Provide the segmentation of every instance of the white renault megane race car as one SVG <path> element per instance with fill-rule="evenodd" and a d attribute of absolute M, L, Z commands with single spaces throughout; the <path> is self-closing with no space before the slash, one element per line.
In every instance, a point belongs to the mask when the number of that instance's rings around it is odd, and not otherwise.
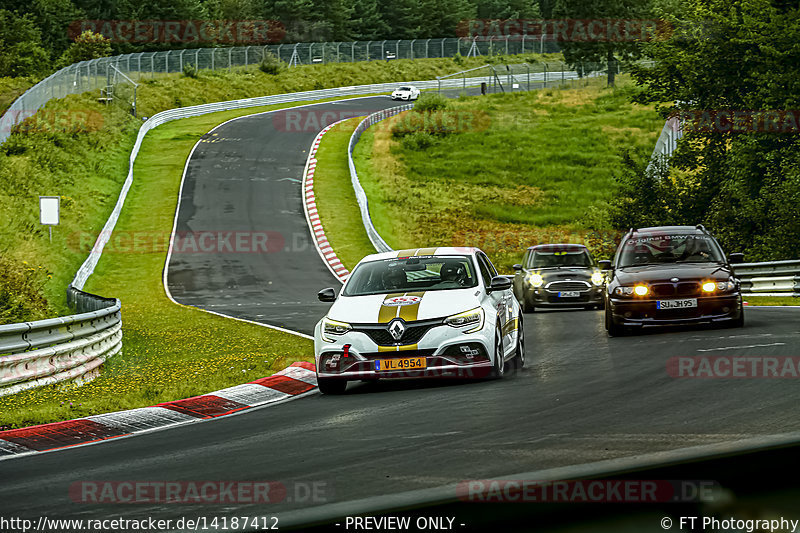
<path fill-rule="evenodd" d="M 489 375 L 502 378 L 508 360 L 515 358 L 520 366 L 524 365 L 524 337 L 520 306 L 512 294 L 510 278 L 500 276 L 485 254 L 476 248 L 425 248 L 390 252 L 366 256 L 354 269 L 337 297 L 333 288 L 320 291 L 319 300 L 333 303 L 328 313 L 315 327 L 315 353 L 318 383 L 321 393 L 336 394 L 344 392 L 348 380 L 414 377 L 483 377 Z"/>

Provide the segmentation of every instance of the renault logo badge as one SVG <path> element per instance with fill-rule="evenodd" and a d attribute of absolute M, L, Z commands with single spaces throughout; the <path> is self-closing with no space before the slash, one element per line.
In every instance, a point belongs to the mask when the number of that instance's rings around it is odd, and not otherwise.
<path fill-rule="evenodd" d="M 406 329 L 406 328 L 402 320 L 398 319 L 394 319 L 389 325 L 388 329 L 391 335 L 395 341 L 399 341 L 402 337 Z"/>

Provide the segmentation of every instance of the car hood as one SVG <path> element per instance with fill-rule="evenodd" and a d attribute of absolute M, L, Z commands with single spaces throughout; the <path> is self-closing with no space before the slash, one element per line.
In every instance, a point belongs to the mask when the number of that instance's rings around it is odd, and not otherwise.
<path fill-rule="evenodd" d="M 360 296 L 340 296 L 330 308 L 328 315 L 331 319 L 351 323 L 387 323 L 398 315 L 408 321 L 442 318 L 478 307 L 480 303 L 478 297 L 480 288 L 475 287 L 467 289 L 458 289 L 408 293 L 384 294 Z M 411 297 L 404 302 L 392 298 L 407 294 Z M 396 305 L 400 303 L 406 303 L 406 305 Z"/>
<path fill-rule="evenodd" d="M 681 281 L 698 281 L 703 280 L 726 281 L 732 276 L 732 271 L 727 266 L 716 264 L 669 264 L 632 266 L 615 269 L 615 278 L 621 285 L 627 285 L 642 282 L 654 283 L 661 282 L 669 282 L 673 278 L 677 278 Z"/>

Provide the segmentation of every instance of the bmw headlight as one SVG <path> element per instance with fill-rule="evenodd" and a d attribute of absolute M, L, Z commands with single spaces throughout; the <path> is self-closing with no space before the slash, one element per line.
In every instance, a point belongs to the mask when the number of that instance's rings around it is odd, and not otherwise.
<path fill-rule="evenodd" d="M 322 325 L 321 338 L 327 342 L 335 342 L 334 336 L 341 336 L 348 332 L 352 329 L 351 325 L 347 323 L 338 321 L 325 317 L 323 320 Z"/>
<path fill-rule="evenodd" d="M 602 273 L 600 272 L 594 272 L 591 277 L 591 279 L 592 283 L 596 286 L 601 286 L 604 282 L 604 277 Z"/>
<path fill-rule="evenodd" d="M 483 328 L 485 314 L 482 307 L 478 307 L 468 311 L 450 316 L 444 319 L 444 324 L 456 328 L 468 326 L 476 326 L 464 332 L 465 333 L 470 333 L 478 331 Z"/>
<path fill-rule="evenodd" d="M 646 285 L 639 284 L 634 286 L 619 286 L 614 289 L 614 295 L 621 296 L 630 296 L 634 295 L 639 296 L 645 296 L 649 294 L 650 290 Z"/>
<path fill-rule="evenodd" d="M 537 273 L 531 273 L 527 275 L 527 280 L 530 285 L 535 288 L 541 287 L 543 285 L 544 281 L 541 275 Z"/>

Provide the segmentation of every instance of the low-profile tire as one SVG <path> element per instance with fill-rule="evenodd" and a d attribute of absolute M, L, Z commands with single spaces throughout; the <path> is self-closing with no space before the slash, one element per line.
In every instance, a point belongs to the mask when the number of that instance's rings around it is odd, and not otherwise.
<path fill-rule="evenodd" d="M 744 314 L 743 308 L 740 312 L 739 317 L 735 319 L 725 322 L 725 326 L 729 328 L 740 328 L 744 327 L 745 323 Z"/>
<path fill-rule="evenodd" d="M 625 335 L 625 330 L 624 326 L 620 325 L 615 322 L 611 313 L 610 309 L 606 305 L 605 314 L 605 325 L 608 335 L 612 337 L 617 337 Z"/>
<path fill-rule="evenodd" d="M 491 374 L 491 378 L 500 379 L 505 375 L 505 363 L 501 331 L 499 325 L 495 334 L 495 359 Z"/>
<path fill-rule="evenodd" d="M 319 378 L 318 376 L 317 381 L 319 389 L 322 394 L 333 395 L 339 395 L 345 392 L 347 385 L 347 380 L 334 378 Z"/>
<path fill-rule="evenodd" d="M 524 332 L 523 323 L 521 315 L 518 319 L 518 333 L 517 344 L 514 358 L 515 366 L 518 368 L 524 368 L 525 364 L 525 353 Z"/>
<path fill-rule="evenodd" d="M 602 299 L 601 300 L 597 305 L 597 309 L 602 310 L 606 309 L 605 308 L 605 301 L 606 300 Z"/>

